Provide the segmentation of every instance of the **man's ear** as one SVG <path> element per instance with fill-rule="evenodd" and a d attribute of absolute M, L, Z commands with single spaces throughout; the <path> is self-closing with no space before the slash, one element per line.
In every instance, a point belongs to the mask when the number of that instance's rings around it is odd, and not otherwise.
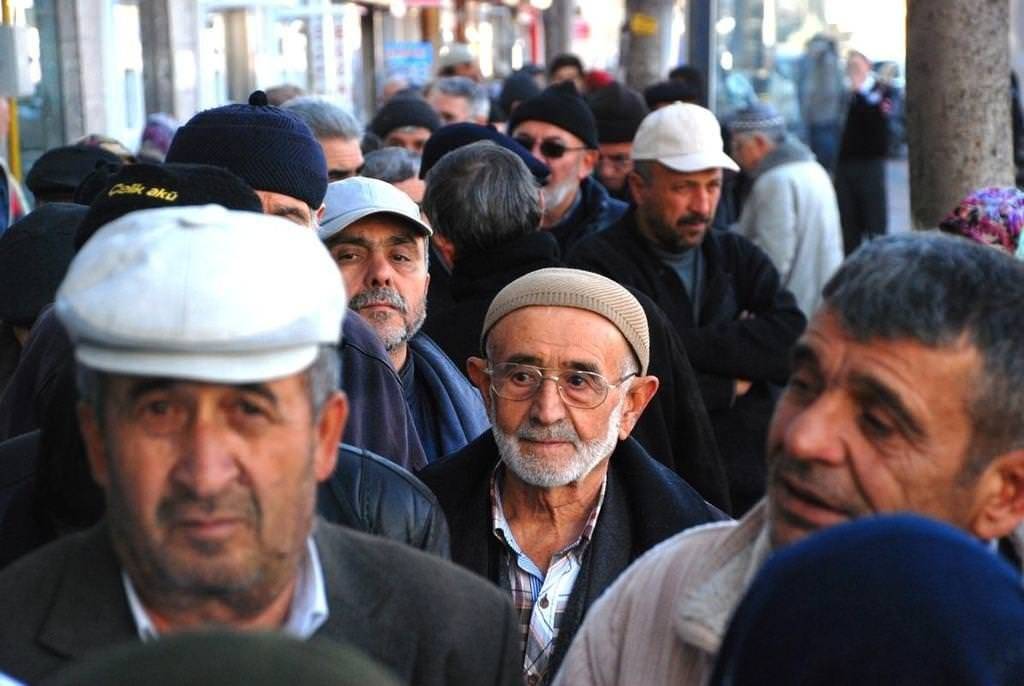
<path fill-rule="evenodd" d="M 992 461 L 978 479 L 976 487 L 976 505 L 970 525 L 971 533 L 983 540 L 999 539 L 1010 534 L 1024 519 L 1024 448 L 1000 455 Z"/>
<path fill-rule="evenodd" d="M 456 251 L 452 242 L 445 237 L 435 232 L 430 239 L 445 265 L 450 271 L 455 263 L 456 255 Z"/>
<path fill-rule="evenodd" d="M 315 213 L 315 218 L 318 226 L 322 218 L 325 213 L 326 207 L 325 203 L 322 203 Z"/>
<path fill-rule="evenodd" d="M 93 407 L 85 402 L 79 402 L 77 406 L 78 421 L 92 475 L 97 484 L 106 490 L 109 483 L 109 461 L 106 452 L 106 445 Z"/>
<path fill-rule="evenodd" d="M 627 181 L 632 197 L 639 199 L 647 188 L 647 185 L 642 176 L 634 170 L 627 175 Z"/>
<path fill-rule="evenodd" d="M 331 476 L 336 466 L 338 450 L 342 437 L 349 410 L 347 396 L 339 391 L 332 394 L 325 402 L 316 421 L 317 444 L 315 448 L 314 463 L 314 473 L 318 482 L 322 482 Z"/>
<path fill-rule="evenodd" d="M 656 376 L 650 375 L 646 376 L 639 376 L 625 383 L 630 383 L 619 427 L 619 439 L 624 440 L 629 436 L 643 412 L 659 388 L 660 382 Z"/>
<path fill-rule="evenodd" d="M 487 360 L 475 356 L 467 359 L 466 364 L 467 373 L 472 383 L 479 391 L 483 398 L 485 405 L 489 408 L 491 403 L 490 384 L 490 375 L 486 372 L 487 366 Z"/>
<path fill-rule="evenodd" d="M 579 180 L 582 181 L 592 173 L 599 159 L 599 151 L 597 150 L 588 149 L 583 152 L 579 175 Z"/>

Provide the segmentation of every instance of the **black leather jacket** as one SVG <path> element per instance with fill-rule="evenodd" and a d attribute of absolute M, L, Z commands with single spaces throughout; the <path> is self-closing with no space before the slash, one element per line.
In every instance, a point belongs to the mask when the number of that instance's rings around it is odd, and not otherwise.
<path fill-rule="evenodd" d="M 405 543 L 445 558 L 450 559 L 448 527 L 442 509 L 432 492 L 408 471 L 369 451 L 343 443 L 339 449 L 339 465 L 332 477 L 318 487 L 317 513 L 324 519 L 364 532 Z M 37 498 L 36 482 L 40 432 L 35 431 L 0 443 L 0 568 L 58 537 L 58 533 Z M 96 518 L 66 523 L 76 529 L 91 526 Z M 77 484 L 81 488 L 99 489 L 91 482 Z"/>
<path fill-rule="evenodd" d="M 339 452 L 339 464 L 331 478 L 319 485 L 316 512 L 327 521 L 347 526 L 354 529 L 405 543 L 450 560 L 448 525 L 434 493 L 410 472 L 370 451 L 343 443 Z"/>

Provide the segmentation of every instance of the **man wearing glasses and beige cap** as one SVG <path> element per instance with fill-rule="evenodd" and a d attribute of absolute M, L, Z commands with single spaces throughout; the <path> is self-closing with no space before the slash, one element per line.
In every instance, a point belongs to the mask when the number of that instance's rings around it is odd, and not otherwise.
<path fill-rule="evenodd" d="M 490 579 L 512 598 L 520 619 L 524 679 L 531 686 L 551 681 L 588 607 L 630 562 L 674 532 L 719 518 L 720 514 L 676 474 L 653 459 L 629 434 L 659 386 L 658 378 L 647 374 L 650 350 L 648 322 L 641 305 L 626 289 L 604 277 L 575 269 L 549 268 L 534 271 L 510 283 L 495 297 L 484 320 L 480 344 L 485 356 L 469 358 L 468 373 L 485 398 L 493 428 L 461 450 L 419 473 L 437 495 L 450 523 L 452 560 Z"/>

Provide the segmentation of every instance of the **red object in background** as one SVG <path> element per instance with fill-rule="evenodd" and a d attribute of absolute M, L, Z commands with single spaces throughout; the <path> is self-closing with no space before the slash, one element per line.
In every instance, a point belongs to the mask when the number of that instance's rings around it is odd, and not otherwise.
<path fill-rule="evenodd" d="M 604 70 L 594 69 L 586 73 L 584 80 L 588 93 L 610 85 L 614 82 L 614 78 L 611 73 Z"/>
<path fill-rule="evenodd" d="M 590 38 L 591 30 L 589 23 L 581 17 L 575 17 L 573 23 L 573 28 L 572 26 L 574 40 L 586 40 Z"/>

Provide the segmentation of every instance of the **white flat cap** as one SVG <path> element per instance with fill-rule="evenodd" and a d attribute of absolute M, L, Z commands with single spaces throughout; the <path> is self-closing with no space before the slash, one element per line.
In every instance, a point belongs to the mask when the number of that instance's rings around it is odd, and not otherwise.
<path fill-rule="evenodd" d="M 320 239 L 326 241 L 355 222 L 372 215 L 383 214 L 394 216 L 406 224 L 417 233 L 427 236 L 433 235 L 431 227 L 421 220 L 419 207 L 408 195 L 393 185 L 382 180 L 358 176 L 330 183 L 324 200 L 325 208 L 318 232 Z"/>
<path fill-rule="evenodd" d="M 337 268 L 315 233 L 281 218 L 208 205 L 147 210 L 130 213 L 100 229 L 75 257 L 57 294 L 55 310 L 71 336 L 78 361 L 96 370 L 124 374 L 177 378 L 224 383 L 246 383 L 284 377 L 305 369 L 314 361 L 319 345 L 338 342 L 347 301 Z"/>

